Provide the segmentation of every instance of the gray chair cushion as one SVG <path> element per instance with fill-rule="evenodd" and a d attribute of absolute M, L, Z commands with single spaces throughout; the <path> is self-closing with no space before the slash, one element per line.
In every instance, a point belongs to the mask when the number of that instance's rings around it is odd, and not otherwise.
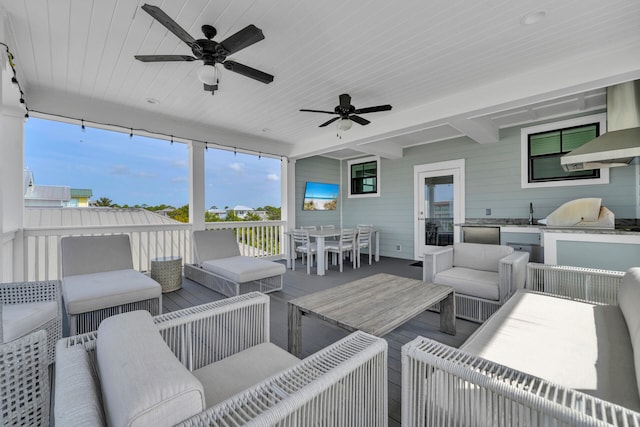
<path fill-rule="evenodd" d="M 194 376 L 200 380 L 204 387 L 207 407 L 210 407 L 250 387 L 279 372 L 297 364 L 300 360 L 273 344 L 269 343 L 262 343 L 197 370 L 193 372 Z"/>
<path fill-rule="evenodd" d="M 77 314 L 149 299 L 159 298 L 162 294 L 160 285 L 154 280 L 135 270 L 131 269 L 79 275 L 65 277 L 62 282 L 62 291 L 66 309 L 68 314 Z"/>
<path fill-rule="evenodd" d="M 630 268 L 623 277 L 621 287 L 619 291 L 618 297 L 620 309 L 624 317 L 633 348 L 635 370 L 638 391 L 640 394 L 640 268 Z"/>
<path fill-rule="evenodd" d="M 65 237 L 61 239 L 62 276 L 67 276 L 103 272 L 117 270 L 122 270 L 133 269 L 131 248 L 128 235 L 108 235 L 104 236 L 79 236 Z"/>
<path fill-rule="evenodd" d="M 212 260 L 237 256 L 241 255 L 233 230 L 228 229 L 222 230 L 213 230 L 195 231 L 193 234 L 196 252 L 196 256 L 198 263 L 208 260 Z"/>
<path fill-rule="evenodd" d="M 58 306 L 56 301 L 46 301 L 44 302 L 38 302 L 18 304 L 3 304 L 2 315 L 2 342 L 8 342 L 25 335 L 39 327 L 56 318 L 58 314 Z"/>
<path fill-rule="evenodd" d="M 284 274 L 286 270 L 285 266 L 279 263 L 255 258 L 247 256 L 235 256 L 227 258 L 213 260 L 209 260 L 202 262 L 202 268 L 206 270 L 229 279 L 234 282 L 239 283 L 243 283 L 251 281 Z"/>
<path fill-rule="evenodd" d="M 433 280 L 434 284 L 450 286 L 454 288 L 456 293 L 497 301 L 499 298 L 499 276 L 498 272 L 480 270 L 476 270 L 460 267 L 455 267 L 438 273 Z"/>
<path fill-rule="evenodd" d="M 454 245 L 454 252 L 453 267 L 462 267 L 472 269 L 498 272 L 500 259 L 514 252 L 514 248 L 504 245 L 494 245 L 471 243 L 458 243 Z"/>
<path fill-rule="evenodd" d="M 205 409 L 205 397 L 202 385 L 177 359 L 161 337 L 149 313 L 145 311 L 134 311 L 107 318 L 100 324 L 96 346 L 97 365 L 100 377 L 105 414 L 110 426 L 171 426 Z"/>

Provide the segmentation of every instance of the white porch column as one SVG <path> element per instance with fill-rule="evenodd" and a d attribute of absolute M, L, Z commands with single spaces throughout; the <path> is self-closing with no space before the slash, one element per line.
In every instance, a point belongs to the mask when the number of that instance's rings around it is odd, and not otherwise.
<path fill-rule="evenodd" d="M 205 222 L 204 218 L 205 206 L 205 162 L 204 158 L 205 144 L 198 141 L 191 141 L 189 144 L 189 220 L 192 225 L 194 231 L 205 230 Z"/>
<path fill-rule="evenodd" d="M 290 160 L 281 162 L 281 219 L 287 222 L 286 226 L 288 230 L 294 229 L 296 224 L 295 207 L 295 168 L 296 160 Z"/>
<path fill-rule="evenodd" d="M 24 142 L 23 138 L 24 116 L 25 112 L 19 102 L 19 92 L 10 81 L 12 76 L 12 72 L 5 63 L 0 69 L 0 201 L 0 279 L 4 282 L 19 281 L 23 279 L 22 233 L 24 204 L 23 193 Z"/>

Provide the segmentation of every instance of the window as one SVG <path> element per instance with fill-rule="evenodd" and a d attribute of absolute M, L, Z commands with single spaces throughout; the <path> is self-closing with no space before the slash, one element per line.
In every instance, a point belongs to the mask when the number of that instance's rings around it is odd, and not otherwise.
<path fill-rule="evenodd" d="M 598 136 L 603 131 L 605 118 L 604 114 L 600 114 L 527 128 L 523 128 L 521 132 L 522 168 L 522 188 L 562 186 L 608 183 L 608 169 L 599 169 L 567 172 L 561 167 L 560 158 L 566 154 Z"/>
<path fill-rule="evenodd" d="M 379 167 L 380 161 L 379 157 L 370 157 L 348 161 L 349 175 L 349 192 L 348 197 L 376 197 L 380 195 L 380 178 Z"/>

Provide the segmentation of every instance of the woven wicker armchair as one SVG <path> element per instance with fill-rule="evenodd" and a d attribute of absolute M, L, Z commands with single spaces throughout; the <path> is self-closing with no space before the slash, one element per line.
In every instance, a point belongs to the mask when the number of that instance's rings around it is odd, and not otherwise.
<path fill-rule="evenodd" d="M 132 391 L 132 401 L 142 397 L 135 408 L 136 417 L 150 417 L 152 412 L 160 412 L 163 417 L 152 425 L 178 424 L 182 426 L 251 425 L 257 426 L 278 425 L 340 425 L 387 426 L 387 341 L 361 332 L 356 332 L 301 361 L 285 352 L 276 358 L 263 357 L 253 363 L 247 361 L 239 367 L 248 371 L 284 358 L 293 359 L 292 365 L 211 404 L 205 382 L 213 383 L 216 393 L 230 385 L 236 387 L 247 379 L 248 374 L 234 367 L 221 372 L 215 368 L 240 355 L 256 351 L 261 355 L 265 345 L 269 345 L 269 296 L 254 292 L 223 300 L 153 317 L 151 328 L 159 332 L 162 349 L 155 348 L 156 355 L 168 346 L 173 363 L 186 367 L 205 387 L 205 409 L 182 418 L 174 412 L 184 413 L 183 407 L 199 401 L 199 394 L 189 388 L 189 399 L 169 411 L 166 406 L 172 404 L 165 395 L 174 393 L 173 400 L 180 399 L 175 390 L 183 384 L 184 375 L 177 381 L 171 380 L 158 387 L 153 383 L 149 388 L 136 382 L 124 392 Z M 136 313 L 128 313 L 105 320 L 98 331 L 66 338 L 59 342 L 56 365 L 55 424 L 67 426 L 105 424 L 103 405 L 112 398 L 113 375 L 105 375 L 104 342 L 114 343 L 118 358 L 122 355 L 119 336 L 107 337 L 108 327 L 120 318 L 136 316 Z M 146 353 L 141 364 L 143 372 L 139 373 L 148 383 L 170 375 L 167 370 L 157 373 L 150 372 L 156 365 L 146 360 Z M 118 375 L 120 364 L 114 364 L 114 374 Z M 124 396 L 122 405 L 130 405 L 129 398 Z M 201 377 L 203 370 L 207 371 L 208 379 Z M 126 360 L 136 364 L 130 356 L 125 355 Z"/>
<path fill-rule="evenodd" d="M 53 363 L 55 358 L 55 347 L 57 342 L 62 336 L 62 313 L 61 290 L 59 281 L 41 281 L 37 282 L 0 283 L 0 342 L 23 336 L 40 329 L 46 330 L 48 341 L 48 358 L 49 364 Z M 17 330 L 12 331 L 12 336 L 3 336 L 3 332 L 7 327 L 2 320 L 10 316 L 15 323 L 22 322 L 22 324 L 14 324 L 10 327 Z M 5 307 L 3 315 L 3 304 Z"/>
<path fill-rule="evenodd" d="M 45 330 L 39 330 L 5 344 L 0 344 L 0 425 L 5 427 L 12 426 L 49 426 L 50 388 L 47 349 L 47 334 Z"/>

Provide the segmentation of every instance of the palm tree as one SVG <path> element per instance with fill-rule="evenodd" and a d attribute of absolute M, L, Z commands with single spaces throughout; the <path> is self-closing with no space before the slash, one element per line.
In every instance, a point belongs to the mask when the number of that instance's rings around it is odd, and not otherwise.
<path fill-rule="evenodd" d="M 101 207 L 108 207 L 112 206 L 112 200 L 106 197 L 100 197 L 95 203 L 96 206 Z"/>

